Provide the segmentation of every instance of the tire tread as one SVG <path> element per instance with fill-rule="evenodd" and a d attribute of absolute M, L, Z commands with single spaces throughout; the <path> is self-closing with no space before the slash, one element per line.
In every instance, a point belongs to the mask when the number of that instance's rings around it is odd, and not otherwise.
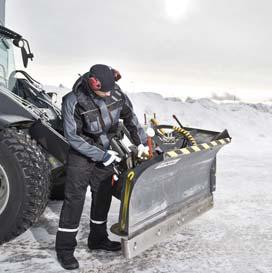
<path fill-rule="evenodd" d="M 25 191 L 26 193 L 16 220 L 14 225 L 5 234 L 0 236 L 0 244 L 8 241 L 19 235 L 25 231 L 36 222 L 44 211 L 48 201 L 50 184 L 50 170 L 49 165 L 41 149 L 37 144 L 37 142 L 32 140 L 29 134 L 22 130 L 19 130 L 15 128 L 8 128 L 0 132 L 0 143 L 5 144 L 10 152 L 14 155 L 15 159 L 20 167 L 22 172 L 22 179 L 25 184 Z"/>

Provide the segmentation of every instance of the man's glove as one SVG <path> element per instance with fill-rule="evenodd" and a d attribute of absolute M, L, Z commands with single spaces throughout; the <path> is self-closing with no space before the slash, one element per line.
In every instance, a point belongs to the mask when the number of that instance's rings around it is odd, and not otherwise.
<path fill-rule="evenodd" d="M 148 157 L 149 155 L 149 147 L 147 146 L 142 145 L 144 144 L 140 144 L 140 146 L 139 144 L 137 148 L 138 152 L 138 157 L 140 158 L 144 157 Z"/>
<path fill-rule="evenodd" d="M 108 150 L 105 154 L 103 158 L 103 162 L 104 166 L 108 166 L 114 162 L 114 161 L 119 162 L 121 161 L 121 158 L 117 155 L 119 155 L 118 153 L 112 150 Z"/>

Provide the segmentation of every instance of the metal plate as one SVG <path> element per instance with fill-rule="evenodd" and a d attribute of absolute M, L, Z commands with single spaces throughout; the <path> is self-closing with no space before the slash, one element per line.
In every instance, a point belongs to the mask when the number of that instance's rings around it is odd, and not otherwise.
<path fill-rule="evenodd" d="M 213 207 L 213 197 L 214 196 L 210 195 L 205 197 L 199 197 L 200 199 L 196 201 L 192 202 L 188 204 L 180 211 L 175 214 L 168 217 L 156 225 L 150 228 L 130 239 L 124 237 L 121 239 L 123 255 L 127 258 L 131 258 L 135 256 L 154 245 L 162 241 L 167 237 L 175 232 L 184 224 L 193 219 L 199 215 L 207 211 Z"/>
<path fill-rule="evenodd" d="M 217 147 L 212 149 L 168 159 L 160 163 L 156 163 L 148 168 L 138 177 L 136 182 L 133 187 L 129 203 L 129 213 L 127 227 L 127 233 L 129 237 L 132 237 L 157 221 L 182 209 L 188 200 L 193 200 L 199 195 L 203 195 L 208 196 L 211 192 L 211 168 L 219 148 Z"/>

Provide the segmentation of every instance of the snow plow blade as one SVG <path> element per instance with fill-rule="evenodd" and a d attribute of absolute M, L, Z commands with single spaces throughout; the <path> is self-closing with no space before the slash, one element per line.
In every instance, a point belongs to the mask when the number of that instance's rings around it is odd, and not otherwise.
<path fill-rule="evenodd" d="M 180 226 L 189 221 L 213 207 L 213 191 L 215 191 L 216 181 L 216 155 L 223 145 L 230 143 L 231 139 L 226 130 L 219 134 L 215 132 L 210 136 L 203 129 L 203 132 L 197 132 L 200 138 L 208 140 L 208 142 L 180 149 L 168 151 L 159 156 L 145 162 L 127 172 L 125 182 L 123 185 L 119 218 L 119 222 L 111 227 L 111 231 L 121 237 L 123 255 L 127 258 L 132 258 L 153 245 L 160 242 L 167 236 L 175 232 Z"/>

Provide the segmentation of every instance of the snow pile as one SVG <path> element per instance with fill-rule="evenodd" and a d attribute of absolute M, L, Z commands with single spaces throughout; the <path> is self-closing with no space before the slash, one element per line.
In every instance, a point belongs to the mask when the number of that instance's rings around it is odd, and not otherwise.
<path fill-rule="evenodd" d="M 62 97 L 66 95 L 67 93 L 71 91 L 72 90 L 66 87 L 61 84 L 57 87 L 58 86 L 47 85 L 43 85 L 43 89 L 47 92 L 45 93 L 55 93 L 57 94 L 56 101 L 53 102 L 56 104 L 60 109 L 61 107 L 62 101 Z"/>
<path fill-rule="evenodd" d="M 66 87 L 61 84 L 59 86 L 45 85 L 43 85 L 43 87 L 46 91 L 47 92 L 54 92 L 58 94 L 61 100 L 62 96 L 63 96 L 70 91 L 70 89 Z"/>
<path fill-rule="evenodd" d="M 145 112 L 151 118 L 155 114 L 161 124 L 169 123 L 174 125 L 178 125 L 172 117 L 173 113 L 178 117 L 183 126 L 197 128 L 201 128 L 214 131 L 221 131 L 228 128 L 229 133 L 233 138 L 233 148 L 237 145 L 248 148 L 251 153 L 256 147 L 261 145 L 270 148 L 272 141 L 272 135 L 271 131 L 272 125 L 272 106 L 264 104 L 252 104 L 241 102 L 229 103 L 219 102 L 217 103 L 207 98 L 195 99 L 187 99 L 184 103 L 183 101 L 166 99 L 159 94 L 151 93 L 133 93 L 128 95 L 131 99 L 133 103 L 135 111 L 141 123 L 145 122 L 143 116 Z"/>

